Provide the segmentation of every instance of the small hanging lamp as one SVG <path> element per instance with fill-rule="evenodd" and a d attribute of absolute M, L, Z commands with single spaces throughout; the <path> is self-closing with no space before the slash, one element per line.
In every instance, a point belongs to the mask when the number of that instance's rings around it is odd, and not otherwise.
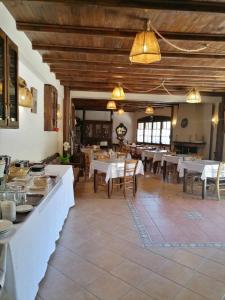
<path fill-rule="evenodd" d="M 146 107 L 145 113 L 149 115 L 153 115 L 154 114 L 154 110 L 152 106 L 147 106 L 149 107 Z"/>
<path fill-rule="evenodd" d="M 121 108 L 119 109 L 118 109 L 117 113 L 120 115 L 124 114 L 124 110 L 125 109 Z"/>
<path fill-rule="evenodd" d="M 109 100 L 107 104 L 107 109 L 112 110 L 116 110 L 116 105 L 115 101 L 111 100 Z"/>
<path fill-rule="evenodd" d="M 111 99 L 116 100 L 124 100 L 125 98 L 125 94 L 123 89 L 120 83 L 113 89 L 113 90 Z"/>
<path fill-rule="evenodd" d="M 31 108 L 33 104 L 33 97 L 31 92 L 28 88 L 25 80 L 20 77 L 19 78 L 19 105 L 24 107 Z"/>
<path fill-rule="evenodd" d="M 150 25 L 150 21 L 148 21 L 147 24 L 147 30 L 136 34 L 130 54 L 129 58 L 131 62 L 138 63 L 147 64 L 159 61 L 161 60 L 161 56 L 160 49 L 155 33 L 151 30 Z"/>
<path fill-rule="evenodd" d="M 194 89 L 191 89 L 188 93 L 186 97 L 186 102 L 189 103 L 200 103 L 202 102 L 200 93 L 199 92 L 196 88 L 192 88 Z"/>

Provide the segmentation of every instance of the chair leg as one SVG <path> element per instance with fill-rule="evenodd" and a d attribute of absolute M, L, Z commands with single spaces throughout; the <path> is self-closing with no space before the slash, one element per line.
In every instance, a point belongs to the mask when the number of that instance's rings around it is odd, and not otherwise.
<path fill-rule="evenodd" d="M 218 184 L 216 188 L 217 193 L 217 197 L 220 202 L 221 199 L 220 194 L 220 190 Z"/>

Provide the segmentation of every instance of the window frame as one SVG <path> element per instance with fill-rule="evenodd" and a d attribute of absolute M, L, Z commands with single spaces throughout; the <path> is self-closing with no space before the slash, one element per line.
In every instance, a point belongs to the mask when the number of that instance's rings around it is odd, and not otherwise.
<path fill-rule="evenodd" d="M 141 118 L 137 120 L 137 124 L 136 139 L 136 143 L 139 144 L 156 145 L 165 146 L 169 146 L 171 145 L 172 129 L 172 124 L 171 117 L 163 116 L 146 116 L 148 117 Z M 170 134 L 169 139 L 170 137 L 170 143 L 168 144 L 162 143 L 162 136 L 163 122 L 169 122 L 171 123 L 170 128 Z M 155 123 L 156 122 L 160 122 L 160 139 L 159 143 L 152 142 L 153 136 L 153 123 Z M 151 142 L 145 142 L 145 135 L 146 123 L 150 123 L 149 122 L 152 124 L 151 129 Z M 139 142 L 138 139 L 138 124 L 140 123 L 144 123 L 143 136 L 143 142 Z"/>

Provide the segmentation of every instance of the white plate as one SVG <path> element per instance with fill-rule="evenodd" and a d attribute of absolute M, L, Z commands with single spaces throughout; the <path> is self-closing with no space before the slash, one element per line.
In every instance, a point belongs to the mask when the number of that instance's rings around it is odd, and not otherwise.
<path fill-rule="evenodd" d="M 16 208 L 16 212 L 19 213 L 29 212 L 33 210 L 33 206 L 31 205 L 18 205 Z"/>
<path fill-rule="evenodd" d="M 13 223 L 11 221 L 7 220 L 0 220 L 0 233 L 3 233 L 11 229 L 13 225 Z"/>

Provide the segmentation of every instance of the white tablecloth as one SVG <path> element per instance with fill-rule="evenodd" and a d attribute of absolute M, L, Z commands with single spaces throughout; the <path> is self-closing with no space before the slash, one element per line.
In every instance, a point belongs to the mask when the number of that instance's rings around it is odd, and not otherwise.
<path fill-rule="evenodd" d="M 184 157 L 190 157 L 192 156 L 185 155 L 179 154 L 181 155 L 174 155 L 164 154 L 162 157 L 161 162 L 162 167 L 164 162 L 164 161 L 174 164 L 176 164 L 180 166 L 181 163 L 184 159 Z M 178 169 L 179 171 L 179 168 Z"/>
<path fill-rule="evenodd" d="M 217 174 L 219 163 L 218 161 L 206 160 L 195 160 L 193 161 L 184 161 L 179 164 L 179 176 L 182 177 L 184 176 L 184 169 L 186 169 L 188 171 L 192 171 L 197 172 L 201 174 L 201 179 L 204 180 L 208 178 L 214 178 L 218 175 Z M 224 177 L 225 177 L 225 170 L 222 170 L 222 172 L 221 176 Z"/>
<path fill-rule="evenodd" d="M 122 177 L 124 173 L 124 160 L 121 160 L 117 159 L 115 160 L 93 160 L 90 165 L 90 170 L 89 177 L 90 177 L 94 174 L 94 170 L 97 170 L 101 172 L 106 173 L 105 181 L 107 182 L 110 180 L 108 179 Z M 144 175 L 144 169 L 142 161 L 139 160 L 137 165 L 136 174 L 140 174 Z"/>
<path fill-rule="evenodd" d="M 153 150 L 145 150 L 143 151 L 142 152 L 142 160 L 143 160 L 146 158 L 144 157 L 149 158 L 153 158 L 153 163 L 159 161 L 161 161 L 163 155 L 169 151 L 165 150 L 159 150 L 161 151 Z"/>
<path fill-rule="evenodd" d="M 40 204 L 33 210 L 24 222 L 14 226 L 13 230 L 8 237 L 0 240 L 0 244 L 7 245 L 6 266 L 6 275 L 5 282 L 1 299 L 14 300 L 34 300 L 37 292 L 39 283 L 44 276 L 46 271 L 49 258 L 55 249 L 55 241 L 59 238 L 59 234 L 70 209 L 75 204 L 73 186 L 73 171 L 71 166 L 53 165 L 46 166 L 46 173 L 60 176 L 61 179 Z"/>

